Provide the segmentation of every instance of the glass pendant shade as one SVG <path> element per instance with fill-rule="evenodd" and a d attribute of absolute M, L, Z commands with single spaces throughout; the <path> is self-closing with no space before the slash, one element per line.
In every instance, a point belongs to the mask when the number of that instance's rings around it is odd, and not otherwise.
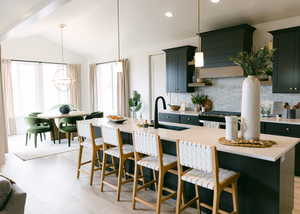
<path fill-rule="evenodd" d="M 61 54 L 62 64 L 58 66 L 57 67 L 57 68 L 52 81 L 53 81 L 54 86 L 60 91 L 64 92 L 69 91 L 73 80 L 72 79 L 68 71 L 67 72 L 67 67 L 65 63 L 64 65 L 64 50 L 63 35 L 63 31 L 66 26 L 65 24 L 61 24 L 59 25 L 60 29 L 60 33 L 61 47 Z"/>
<path fill-rule="evenodd" d="M 202 52 L 196 52 L 194 58 L 195 63 L 195 67 L 203 67 L 204 65 L 204 53 Z"/>
<path fill-rule="evenodd" d="M 67 70 L 64 68 L 67 67 L 63 65 L 58 68 L 54 75 L 53 82 L 56 88 L 60 91 L 65 92 L 69 90 L 71 86 L 72 80 L 69 76 Z"/>

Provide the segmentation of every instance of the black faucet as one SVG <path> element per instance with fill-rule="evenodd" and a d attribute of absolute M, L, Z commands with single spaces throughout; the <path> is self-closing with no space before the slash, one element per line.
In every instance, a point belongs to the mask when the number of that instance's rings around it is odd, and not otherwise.
<path fill-rule="evenodd" d="M 163 109 L 166 109 L 166 103 L 164 97 L 160 96 L 156 98 L 155 103 L 154 119 L 154 127 L 155 129 L 159 128 L 158 113 L 158 103 L 159 99 L 162 99 L 163 105 Z"/>

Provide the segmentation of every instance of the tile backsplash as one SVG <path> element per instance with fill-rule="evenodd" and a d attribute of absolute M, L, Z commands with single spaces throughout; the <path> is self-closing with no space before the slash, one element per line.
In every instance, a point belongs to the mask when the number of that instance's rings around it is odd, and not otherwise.
<path fill-rule="evenodd" d="M 240 112 L 241 110 L 242 83 L 244 78 L 225 78 L 221 79 L 213 79 L 212 81 L 213 85 L 208 87 L 203 87 L 197 88 L 195 93 L 203 94 L 208 95 L 213 102 L 213 110 L 226 111 L 235 111 Z M 272 94 L 272 86 L 261 86 L 261 98 L 262 102 L 265 101 L 278 101 L 287 102 L 291 104 L 295 104 L 300 101 L 300 94 Z M 167 98 L 168 103 L 177 104 L 179 105 L 185 101 L 187 109 L 188 108 L 192 110 L 193 106 L 191 102 L 191 97 L 192 93 L 169 93 Z"/>

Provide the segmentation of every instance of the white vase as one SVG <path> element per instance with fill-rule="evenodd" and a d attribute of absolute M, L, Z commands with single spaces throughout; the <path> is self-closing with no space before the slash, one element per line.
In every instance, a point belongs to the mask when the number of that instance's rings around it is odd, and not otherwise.
<path fill-rule="evenodd" d="M 254 76 L 249 76 L 243 81 L 242 92 L 241 117 L 241 137 L 242 137 L 247 140 L 258 140 L 260 136 L 260 81 Z"/>

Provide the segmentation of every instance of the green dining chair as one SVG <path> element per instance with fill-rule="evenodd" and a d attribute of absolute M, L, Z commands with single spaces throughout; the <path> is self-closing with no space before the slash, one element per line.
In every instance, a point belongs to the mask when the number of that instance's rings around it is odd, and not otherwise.
<path fill-rule="evenodd" d="M 81 116 L 76 116 L 72 117 L 64 118 L 60 119 L 59 124 L 59 128 L 58 126 L 59 132 L 59 143 L 61 143 L 61 138 L 60 133 L 65 133 L 68 139 L 68 145 L 70 148 L 71 142 L 71 137 L 73 133 L 77 133 L 77 130 L 76 121 L 81 120 L 83 120 L 83 117 Z"/>
<path fill-rule="evenodd" d="M 36 117 L 32 116 L 27 116 L 29 117 L 25 117 L 25 121 L 28 126 L 28 128 L 26 132 L 26 147 L 28 143 L 28 140 L 31 134 L 34 134 L 34 144 L 36 149 L 37 147 L 37 137 L 40 133 L 41 139 L 42 142 L 42 136 L 41 134 L 49 132 L 51 132 L 53 136 L 54 135 L 54 131 L 52 123 L 49 120 Z M 55 139 L 53 139 L 54 145 L 55 143 Z"/>
<path fill-rule="evenodd" d="M 103 112 L 92 112 L 91 114 L 87 115 L 85 119 L 88 120 L 88 119 L 99 118 L 103 118 Z"/>
<path fill-rule="evenodd" d="M 32 112 L 27 116 L 34 117 L 38 117 L 38 115 L 42 114 L 42 112 Z M 45 141 L 46 139 L 46 134 L 45 133 L 41 133 L 40 134 L 40 138 L 42 142 L 42 134 L 43 134 L 44 138 Z M 44 119 L 48 121 L 45 123 L 45 127 L 46 125 L 47 127 L 48 123 L 52 123 L 52 121 L 47 119 Z M 29 140 L 31 138 L 31 134 L 29 134 Z"/>

